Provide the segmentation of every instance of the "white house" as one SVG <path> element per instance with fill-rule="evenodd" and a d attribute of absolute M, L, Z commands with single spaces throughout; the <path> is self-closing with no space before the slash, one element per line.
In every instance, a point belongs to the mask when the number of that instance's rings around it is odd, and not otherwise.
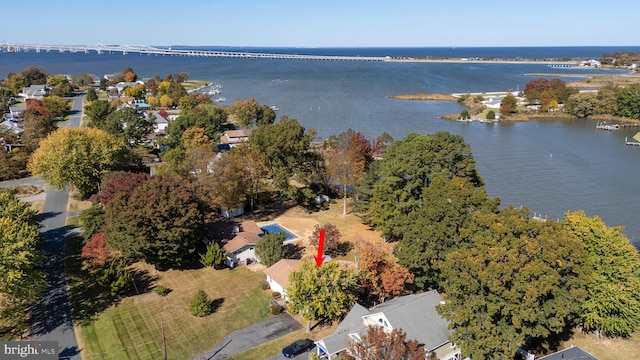
<path fill-rule="evenodd" d="M 257 262 L 255 255 L 255 247 L 260 239 L 260 237 L 263 233 L 263 231 L 254 221 L 248 220 L 238 225 L 234 230 L 234 237 L 223 244 L 223 250 L 225 251 L 228 265 L 232 267 L 242 263 L 247 263 Z"/>
<path fill-rule="evenodd" d="M 26 99 L 40 99 L 44 97 L 48 94 L 49 88 L 45 85 L 31 85 L 31 86 L 23 88 L 21 93 L 18 95 L 23 97 Z"/>
<path fill-rule="evenodd" d="M 281 293 L 286 299 L 286 289 L 288 286 L 289 275 L 293 270 L 297 269 L 301 261 L 296 259 L 282 259 L 277 262 L 268 268 L 264 270 L 268 282 L 272 291 Z"/>
<path fill-rule="evenodd" d="M 169 120 L 161 115 L 159 112 L 153 112 L 153 116 L 155 117 L 154 130 L 155 133 L 160 133 L 160 132 L 164 133 L 166 128 L 169 124 Z"/>
<path fill-rule="evenodd" d="M 459 350 L 455 345 L 450 343 L 449 338 L 452 332 L 448 328 L 449 322 L 437 313 L 436 306 L 440 304 L 442 300 L 438 292 L 433 290 L 424 293 L 408 295 L 388 301 L 370 309 L 365 308 L 359 304 L 355 304 L 332 335 L 315 342 L 317 346 L 317 354 L 327 360 L 335 359 L 337 354 L 346 350 L 348 341 L 361 341 L 370 326 L 382 326 L 387 333 L 395 329 L 402 329 L 406 334 L 408 340 L 417 340 L 423 347 L 427 354 L 433 353 L 440 360 L 459 360 L 463 358 Z"/>

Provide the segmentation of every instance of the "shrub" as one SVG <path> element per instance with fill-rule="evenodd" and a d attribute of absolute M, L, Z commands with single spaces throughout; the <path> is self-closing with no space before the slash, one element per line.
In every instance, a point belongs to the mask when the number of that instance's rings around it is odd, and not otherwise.
<path fill-rule="evenodd" d="M 495 111 L 491 110 L 489 110 L 486 115 L 486 119 L 490 120 L 494 120 L 496 116 L 495 115 Z"/>
<path fill-rule="evenodd" d="M 274 304 L 270 306 L 270 310 L 272 315 L 277 315 L 281 313 L 282 311 L 282 306 L 278 304 Z"/>
<path fill-rule="evenodd" d="M 157 285 L 153 290 L 153 292 L 161 296 L 165 296 L 169 294 L 171 291 L 172 290 L 162 285 Z"/>
<path fill-rule="evenodd" d="M 211 303 L 208 299 L 206 293 L 202 289 L 198 289 L 194 295 L 189 302 L 188 307 L 189 311 L 191 315 L 199 317 L 203 317 L 208 315 L 212 313 Z"/>
<path fill-rule="evenodd" d="M 200 255 L 200 261 L 203 266 L 210 266 L 215 267 L 219 266 L 223 263 L 224 259 L 224 253 L 220 247 L 217 243 L 213 242 L 213 243 L 207 245 L 206 252 Z"/>
<path fill-rule="evenodd" d="M 261 289 L 264 290 L 270 289 L 270 285 L 268 281 L 266 280 L 262 280 L 260 283 Z"/>

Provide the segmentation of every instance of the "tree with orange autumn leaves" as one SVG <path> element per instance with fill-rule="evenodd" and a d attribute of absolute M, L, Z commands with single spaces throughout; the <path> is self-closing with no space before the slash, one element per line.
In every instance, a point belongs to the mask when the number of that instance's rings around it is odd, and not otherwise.
<path fill-rule="evenodd" d="M 391 250 L 370 240 L 360 238 L 356 240 L 355 247 L 356 258 L 358 270 L 360 274 L 360 283 L 365 295 L 363 300 L 366 302 L 383 302 L 391 298 L 409 294 L 409 288 L 413 283 L 414 275 L 410 273 L 407 269 L 394 261 L 391 254 Z"/>

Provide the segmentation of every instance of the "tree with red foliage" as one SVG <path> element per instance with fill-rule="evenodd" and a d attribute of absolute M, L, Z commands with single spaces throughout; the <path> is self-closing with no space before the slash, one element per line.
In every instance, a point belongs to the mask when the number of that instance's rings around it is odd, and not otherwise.
<path fill-rule="evenodd" d="M 101 192 L 96 195 L 92 200 L 97 201 L 106 206 L 107 204 L 117 196 L 121 194 L 125 194 L 130 195 L 136 187 L 150 179 L 149 175 L 145 173 L 137 173 L 122 171 L 113 171 L 104 175 L 103 180 L 103 188 Z"/>
<path fill-rule="evenodd" d="M 398 264 L 392 260 L 390 249 L 385 248 L 386 244 L 375 244 L 373 241 L 365 239 L 356 239 L 356 250 L 359 272 L 363 275 L 360 279 L 361 285 L 365 292 L 369 302 L 383 302 L 390 298 L 404 295 L 408 293 L 407 285 L 413 283 L 414 276 L 404 267 Z"/>
<path fill-rule="evenodd" d="M 116 258 L 116 253 L 108 245 L 104 233 L 97 233 L 92 238 L 92 239 L 83 246 L 81 252 L 81 258 L 84 259 L 85 263 L 92 268 L 97 268 Z"/>
<path fill-rule="evenodd" d="M 356 359 L 379 360 L 426 360 L 426 354 L 424 348 L 414 339 L 407 341 L 405 332 L 401 329 L 394 329 L 388 334 L 382 326 L 369 326 L 367 333 L 362 336 L 362 341 L 350 340 L 347 346 L 347 352 Z"/>
<path fill-rule="evenodd" d="M 52 132 L 56 130 L 56 126 L 53 117 L 48 109 L 42 105 L 41 101 L 34 99 L 29 99 L 26 108 L 23 113 L 24 123 L 24 131 L 21 139 L 29 151 L 35 150 L 38 146 L 41 140 L 45 138 Z"/>
<path fill-rule="evenodd" d="M 312 234 L 309 239 L 311 245 L 318 246 L 320 230 L 324 230 L 325 234 L 324 241 L 324 253 L 331 255 L 336 255 L 336 253 L 339 249 L 340 245 L 340 239 L 341 235 L 335 225 L 328 223 L 321 226 L 320 225 L 316 225 Z"/>

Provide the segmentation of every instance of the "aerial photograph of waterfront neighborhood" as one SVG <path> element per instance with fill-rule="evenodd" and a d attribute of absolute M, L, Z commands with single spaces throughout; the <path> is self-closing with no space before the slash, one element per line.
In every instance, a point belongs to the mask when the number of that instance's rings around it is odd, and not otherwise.
<path fill-rule="evenodd" d="M 481 11 L 462 11 L 459 4 L 414 1 L 272 2 L 241 0 L 232 3 L 116 0 L 99 4 L 34 0 L 28 7 L 15 1 L 4 5 L 7 16 L 0 47 L 0 360 L 24 359 L 103 360 L 239 360 L 295 358 L 309 360 L 607 360 L 640 358 L 640 230 L 637 180 L 640 176 L 640 42 L 636 35 L 640 3 L 624 0 L 611 10 L 592 0 L 568 4 L 542 0 L 535 5 L 489 0 Z"/>

